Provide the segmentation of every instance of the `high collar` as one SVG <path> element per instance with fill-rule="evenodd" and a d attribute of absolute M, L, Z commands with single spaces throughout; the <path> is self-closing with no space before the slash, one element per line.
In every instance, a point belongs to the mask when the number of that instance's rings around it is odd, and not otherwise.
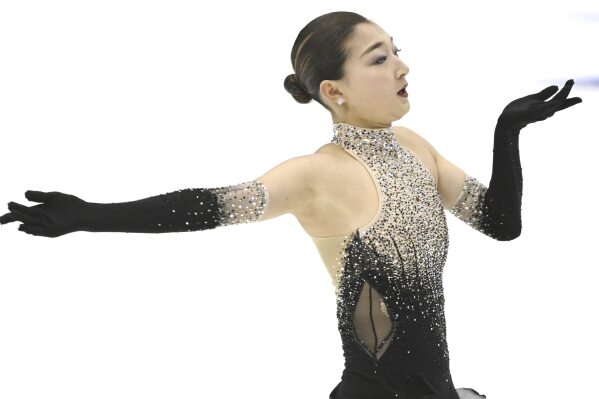
<path fill-rule="evenodd" d="M 357 126 L 344 122 L 333 123 L 333 137 L 332 142 L 348 147 L 360 146 L 360 144 L 367 143 L 369 147 L 384 147 L 393 144 L 395 137 L 391 126 L 383 128 L 376 128 L 376 129 Z"/>

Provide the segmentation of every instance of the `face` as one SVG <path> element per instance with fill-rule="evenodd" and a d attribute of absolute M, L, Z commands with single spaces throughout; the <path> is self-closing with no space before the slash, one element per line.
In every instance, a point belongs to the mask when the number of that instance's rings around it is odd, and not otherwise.
<path fill-rule="evenodd" d="M 334 122 L 347 122 L 361 127 L 372 128 L 388 127 L 394 121 L 402 117 L 410 110 L 409 98 L 400 96 L 396 93 L 407 83 L 406 74 L 410 71 L 406 64 L 401 61 L 397 54 L 398 49 L 392 42 L 389 35 L 376 24 L 368 23 L 361 23 L 355 26 L 354 36 L 348 41 L 349 53 L 345 66 L 346 73 L 344 79 L 335 81 L 329 80 L 322 81 L 320 86 L 321 98 L 336 112 L 332 115 Z M 365 53 L 376 42 L 383 42 L 380 46 Z M 340 105 L 335 101 L 341 96 L 346 101 Z"/>

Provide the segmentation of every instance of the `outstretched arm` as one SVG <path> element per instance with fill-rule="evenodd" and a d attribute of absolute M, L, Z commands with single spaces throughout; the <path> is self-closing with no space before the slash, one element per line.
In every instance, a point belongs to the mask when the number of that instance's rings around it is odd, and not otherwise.
<path fill-rule="evenodd" d="M 19 221 L 23 223 L 18 229 L 30 234 L 51 237 L 56 237 L 76 231 L 103 232 L 165 233 L 204 230 L 233 224 L 248 223 L 269 219 L 290 212 L 298 212 L 310 205 L 313 163 L 311 154 L 290 159 L 278 165 L 259 178 L 234 185 L 211 188 L 188 188 L 129 202 L 103 204 L 87 202 L 75 196 L 58 192 L 27 191 L 24 196 L 31 201 L 41 202 L 41 204 L 29 207 L 13 202 L 8 203 L 10 212 L 0 217 L 1 224 Z"/>

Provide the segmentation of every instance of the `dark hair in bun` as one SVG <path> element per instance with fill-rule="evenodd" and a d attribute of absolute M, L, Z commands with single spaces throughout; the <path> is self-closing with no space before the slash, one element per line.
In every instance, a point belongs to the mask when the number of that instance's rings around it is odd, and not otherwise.
<path fill-rule="evenodd" d="M 314 99 L 328 110 L 333 111 L 320 99 L 320 83 L 324 80 L 338 80 L 344 77 L 344 65 L 349 52 L 345 43 L 354 30 L 355 25 L 365 22 L 370 23 L 368 19 L 354 12 L 337 11 L 322 15 L 309 22 L 298 34 L 291 51 L 291 63 L 295 73 L 287 76 L 284 81 L 284 87 L 298 103 L 307 103 Z"/>
<path fill-rule="evenodd" d="M 285 79 L 284 84 L 285 89 L 292 95 L 294 99 L 300 103 L 306 103 L 311 102 L 312 98 L 311 94 L 306 91 L 303 87 L 301 83 L 297 79 L 296 73 L 288 75 Z"/>

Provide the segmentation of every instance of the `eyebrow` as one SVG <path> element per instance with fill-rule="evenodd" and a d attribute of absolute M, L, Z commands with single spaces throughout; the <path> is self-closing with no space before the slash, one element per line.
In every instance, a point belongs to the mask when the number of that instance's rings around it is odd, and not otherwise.
<path fill-rule="evenodd" d="M 361 58 L 366 54 L 371 51 L 383 45 L 384 45 L 384 43 L 380 41 L 373 44 L 366 49 L 359 58 Z M 391 37 L 389 37 L 392 44 L 393 44 L 393 37 L 389 36 Z"/>

